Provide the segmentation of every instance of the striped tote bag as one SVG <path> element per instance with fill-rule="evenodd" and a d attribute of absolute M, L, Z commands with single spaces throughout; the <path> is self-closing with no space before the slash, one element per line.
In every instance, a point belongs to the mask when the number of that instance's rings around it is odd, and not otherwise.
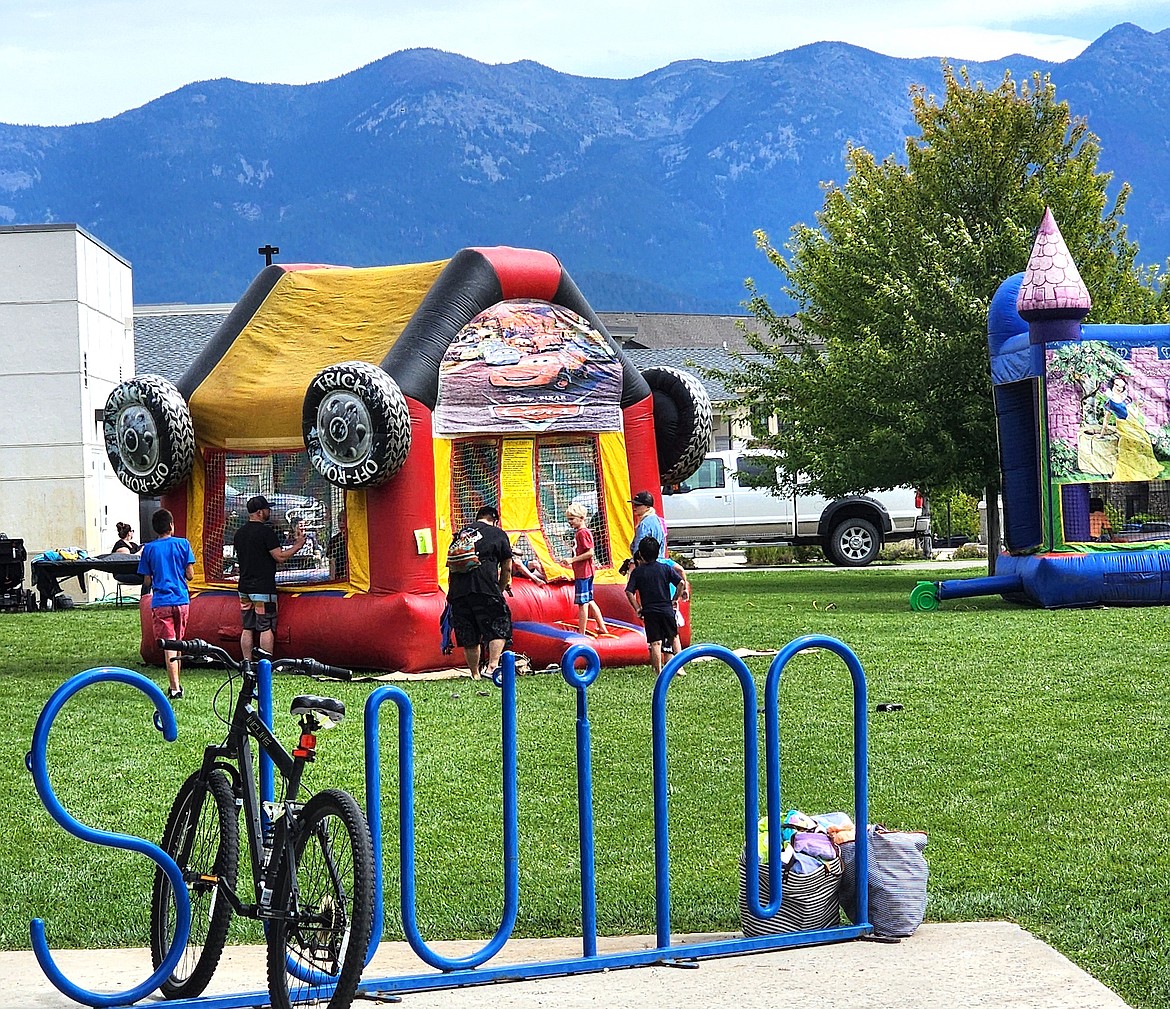
<path fill-rule="evenodd" d="M 886 937 L 906 937 L 913 934 L 925 918 L 929 870 L 924 853 L 928 835 L 921 831 L 895 831 L 872 823 L 868 828 L 869 858 L 869 884 L 868 917 L 876 935 Z M 855 842 L 848 842 L 839 846 L 846 869 L 842 878 L 841 899 L 846 915 L 856 924 L 859 918 L 855 885 Z"/>
<path fill-rule="evenodd" d="M 839 885 L 844 869 L 841 856 L 825 861 L 797 853 L 791 863 L 783 867 L 781 906 L 773 918 L 761 918 L 751 913 L 747 899 L 747 861 L 745 852 L 739 859 L 739 907 L 742 929 L 745 937 L 829 928 L 840 924 Z M 766 904 L 770 899 L 769 866 L 762 860 L 759 865 L 759 887 L 761 903 Z"/>

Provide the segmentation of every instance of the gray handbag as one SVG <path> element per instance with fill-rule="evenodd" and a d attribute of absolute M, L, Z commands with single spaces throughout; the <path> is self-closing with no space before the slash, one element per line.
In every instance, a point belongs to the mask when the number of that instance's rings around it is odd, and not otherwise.
<path fill-rule="evenodd" d="M 924 853 L 928 838 L 924 831 L 889 831 L 884 826 L 871 824 L 868 829 L 868 854 L 869 874 L 868 917 L 876 935 L 886 937 L 905 937 L 913 934 L 925 918 L 929 870 Z M 855 924 L 860 920 L 855 883 L 855 841 L 839 845 L 846 870 L 842 876 L 841 901 L 847 917 Z"/>

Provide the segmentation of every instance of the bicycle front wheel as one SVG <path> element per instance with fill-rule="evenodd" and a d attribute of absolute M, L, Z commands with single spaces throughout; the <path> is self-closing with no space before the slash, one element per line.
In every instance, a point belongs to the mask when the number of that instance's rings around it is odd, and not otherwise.
<path fill-rule="evenodd" d="M 234 891 L 238 866 L 238 824 L 232 788 L 224 772 L 215 770 L 203 780 L 201 771 L 190 776 L 181 786 L 166 822 L 161 847 L 175 860 L 186 882 L 191 905 L 191 930 L 182 957 L 169 978 L 160 987 L 167 999 L 195 998 L 204 991 L 218 965 L 226 940 L 233 908 L 220 892 L 218 880 Z M 163 962 L 174 940 L 177 918 L 170 878 L 160 869 L 156 870 L 152 894 L 150 932 L 152 961 L 156 970 Z"/>
<path fill-rule="evenodd" d="M 364 815 L 354 798 L 341 790 L 327 790 L 312 797 L 300 811 L 291 848 L 286 848 L 274 891 L 285 916 L 271 920 L 268 935 L 268 963 L 269 993 L 273 1009 L 287 1009 L 304 1002 L 333 1009 L 349 1009 L 363 969 L 372 926 L 373 898 L 373 859 L 369 829 Z"/>

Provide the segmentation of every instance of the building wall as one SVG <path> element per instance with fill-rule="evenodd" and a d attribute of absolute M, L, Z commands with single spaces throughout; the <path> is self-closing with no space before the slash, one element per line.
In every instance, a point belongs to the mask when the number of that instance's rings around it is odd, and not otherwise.
<path fill-rule="evenodd" d="M 0 531 L 23 539 L 30 555 L 47 549 L 81 547 L 94 554 L 108 551 L 116 538 L 115 523 L 124 520 L 137 527 L 138 498 L 118 482 L 106 457 L 98 414 L 115 383 L 134 374 L 131 265 L 74 225 L 0 227 L 0 425 Z"/>

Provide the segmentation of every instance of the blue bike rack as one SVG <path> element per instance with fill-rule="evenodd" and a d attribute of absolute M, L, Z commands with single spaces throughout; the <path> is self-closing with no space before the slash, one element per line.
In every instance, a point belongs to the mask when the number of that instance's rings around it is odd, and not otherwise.
<path fill-rule="evenodd" d="M 670 928 L 669 835 L 666 744 L 666 700 L 670 683 L 690 661 L 707 658 L 722 661 L 736 674 L 743 696 L 744 753 L 744 836 L 747 853 L 748 901 L 753 913 L 764 919 L 775 915 L 783 898 L 779 878 L 771 902 L 762 907 L 759 899 L 757 701 L 755 681 L 743 660 L 722 646 L 708 644 L 689 647 L 666 664 L 655 684 L 652 704 L 657 948 L 602 954 L 597 953 L 592 786 L 587 691 L 601 668 L 596 652 L 585 646 L 572 646 L 562 658 L 562 676 L 577 692 L 576 738 L 583 953 L 581 957 L 519 964 L 485 965 L 505 943 L 516 918 L 518 853 L 516 818 L 515 665 L 512 653 L 505 653 L 497 681 L 502 688 L 505 889 L 503 921 L 494 936 L 480 952 L 458 959 L 446 959 L 425 946 L 418 934 L 414 903 L 413 720 L 408 696 L 396 687 L 379 688 L 366 701 L 367 816 L 374 836 L 377 902 L 374 925 L 379 938 L 383 912 L 381 878 L 381 805 L 379 708 L 391 699 L 399 710 L 398 761 L 402 917 L 408 942 L 424 962 L 442 972 L 361 979 L 360 992 L 390 994 L 586 973 L 653 964 L 668 964 L 727 955 L 856 939 L 873 931 L 868 921 L 816 930 L 692 943 L 672 943 Z M 780 678 L 789 661 L 802 651 L 821 648 L 842 658 L 852 678 L 854 709 L 854 821 L 868 823 L 866 692 L 865 674 L 853 651 L 835 638 L 814 634 L 792 641 L 774 659 L 765 679 L 765 723 L 766 805 L 771 823 L 781 823 L 778 697 Z M 857 831 L 855 867 L 859 907 L 868 908 L 868 845 L 865 829 Z M 769 831 L 769 863 L 780 864 L 781 831 Z"/>
<path fill-rule="evenodd" d="M 364 715 L 367 812 L 375 855 L 375 928 L 367 953 L 368 965 L 381 941 L 384 915 L 380 711 L 389 700 L 398 712 L 398 748 L 400 897 L 403 928 L 412 950 L 435 972 L 361 979 L 359 992 L 390 994 L 587 973 L 617 968 L 685 962 L 728 955 L 856 939 L 873 931 L 868 921 L 816 930 L 690 943 L 673 943 L 670 925 L 669 822 L 666 707 L 669 686 L 688 663 L 702 658 L 720 661 L 735 673 L 743 698 L 744 778 L 744 838 L 747 866 L 747 900 L 752 913 L 764 919 L 776 915 L 784 895 L 778 878 L 768 904 L 760 904 L 757 837 L 759 781 L 757 693 L 754 678 L 743 660 L 721 645 L 705 644 L 688 647 L 665 666 L 654 684 L 652 703 L 656 948 L 603 954 L 597 952 L 591 744 L 587 691 L 601 670 L 597 653 L 583 644 L 570 647 L 562 658 L 561 676 L 576 692 L 576 749 L 582 940 L 582 956 L 522 964 L 489 964 L 511 936 L 519 909 L 519 855 L 515 656 L 506 651 L 493 683 L 501 689 L 503 808 L 504 905 L 498 930 L 480 950 L 462 957 L 448 958 L 429 947 L 419 932 L 416 912 L 413 733 L 413 711 L 408 695 L 398 687 L 380 686 L 367 699 Z M 56 821 L 80 838 L 143 852 L 168 873 L 178 898 L 180 937 L 161 966 L 147 981 L 122 994 L 103 995 L 86 991 L 66 980 L 49 957 L 39 918 L 32 923 L 33 946 L 50 981 L 72 999 L 96 1007 L 128 1005 L 153 991 L 174 967 L 185 944 L 190 914 L 182 877 L 173 861 L 158 847 L 141 839 L 91 830 L 70 817 L 52 795 L 44 765 L 47 731 L 60 707 L 81 688 L 103 680 L 116 680 L 140 688 L 156 703 L 156 723 L 169 741 L 176 737 L 174 715 L 160 689 L 141 675 L 120 669 L 100 669 L 80 674 L 59 688 L 39 718 L 29 759 L 39 794 Z M 781 822 L 778 686 L 785 667 L 799 652 L 823 649 L 843 659 L 853 687 L 854 822 L 868 824 L 866 689 L 864 672 L 855 654 L 838 639 L 813 634 L 792 641 L 774 659 L 765 678 L 765 802 L 770 824 Z M 266 991 L 171 1001 L 173 1007 L 197 1006 L 201 1009 L 237 1009 L 266 1003 Z M 868 908 L 868 836 L 862 828 L 857 833 L 855 866 L 859 908 Z M 272 723 L 271 670 L 259 678 L 258 707 L 267 725 Z M 768 862 L 779 865 L 782 839 L 780 830 L 769 831 Z M 261 798 L 272 799 L 272 767 L 260 762 Z"/>

